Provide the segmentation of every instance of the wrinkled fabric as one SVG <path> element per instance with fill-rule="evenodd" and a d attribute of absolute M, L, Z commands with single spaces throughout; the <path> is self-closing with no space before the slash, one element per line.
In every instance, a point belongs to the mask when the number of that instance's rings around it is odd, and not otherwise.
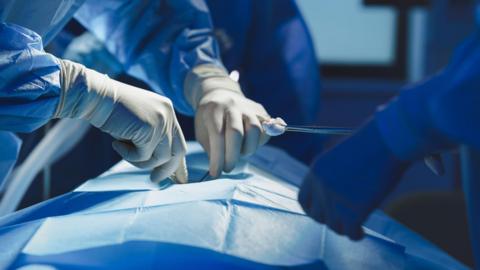
<path fill-rule="evenodd" d="M 20 26 L 4 23 L 0 23 L 0 62 L 0 130 L 5 130 L 23 132 L 29 132 L 34 130 L 46 123 L 52 118 L 59 100 L 60 90 L 60 81 L 59 79 L 60 69 L 58 60 L 53 56 L 44 52 L 41 37 L 34 32 Z"/>
<path fill-rule="evenodd" d="M 198 182 L 208 169 L 208 159 L 198 143 L 190 143 L 187 159 L 192 183 L 165 187 L 155 185 L 148 180 L 148 171 L 137 169 L 125 162 L 120 163 L 99 177 L 84 184 L 75 191 L 12 214 L 0 219 L 0 241 L 9 245 L 0 245 L 0 268 L 14 269 L 25 266 L 48 266 L 63 269 L 130 269 L 134 268 L 151 269 L 164 268 L 177 269 L 347 269 L 353 266 L 357 269 L 465 269 L 467 268 L 413 233 L 379 212 L 369 223 L 380 229 L 381 234 L 366 227 L 366 239 L 357 243 L 338 235 L 307 217 L 301 210 L 296 200 L 297 187 L 288 183 L 295 183 L 298 176 L 306 172 L 307 168 L 277 149 L 269 147 L 263 148 L 241 167 L 217 180 Z M 387 237 L 384 228 L 392 235 L 402 235 L 410 240 L 401 244 Z M 291 173 L 275 177 L 270 172 L 271 168 L 284 168 Z"/>
<path fill-rule="evenodd" d="M 193 110 L 186 100 L 183 93 L 183 84 L 186 75 L 191 68 L 201 64 L 211 64 L 223 67 L 219 59 L 218 47 L 214 38 L 208 8 L 202 0 L 189 0 L 137 1 L 109 0 L 105 1 L 87 0 L 75 16 L 85 27 L 99 38 L 124 67 L 128 74 L 145 82 L 157 92 L 164 94 L 172 100 L 176 109 L 183 114 L 193 115 Z"/>
<path fill-rule="evenodd" d="M 62 29 L 85 0 L 54 0 L 42 1 L 20 0 L 0 0 L 0 21 L 19 25 L 34 31 L 41 36 L 45 45 L 47 45 Z"/>

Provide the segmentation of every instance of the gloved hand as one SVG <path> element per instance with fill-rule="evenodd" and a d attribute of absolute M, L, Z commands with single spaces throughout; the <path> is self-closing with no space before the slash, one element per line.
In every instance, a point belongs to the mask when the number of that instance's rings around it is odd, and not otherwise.
<path fill-rule="evenodd" d="M 210 163 L 210 174 L 214 177 L 218 177 L 222 171 L 230 172 L 235 166 L 241 155 L 250 155 L 260 146 L 266 143 L 269 138 L 262 129 L 261 122 L 270 118 L 263 106 L 245 97 L 242 92 L 238 83 L 229 78 L 226 70 L 210 65 L 202 65 L 193 69 L 187 76 L 184 89 L 186 98 L 195 110 L 195 132 L 196 138 L 208 154 Z"/>
<path fill-rule="evenodd" d="M 392 154 L 390 150 L 384 143 L 375 120 L 372 120 L 351 137 L 315 159 L 311 166 L 310 170 L 301 187 L 298 199 L 306 214 L 319 222 L 326 224 L 329 228 L 342 235 L 346 235 L 353 240 L 357 240 L 363 237 L 363 231 L 361 226 L 368 216 L 383 200 L 396 185 L 409 163 L 401 161 Z"/>
<path fill-rule="evenodd" d="M 353 239 L 359 239 L 362 235 L 361 225 L 372 211 L 377 207 L 395 186 L 403 172 L 412 161 L 454 147 L 460 143 L 471 145 L 480 149 L 480 97 L 480 36 L 476 33 L 458 49 L 450 65 L 437 75 L 423 82 L 409 87 L 389 104 L 381 109 L 367 125 L 355 134 L 320 157 L 313 163 L 310 172 L 302 185 L 299 195 L 299 200 L 306 213 L 318 221 L 326 224 L 332 229 Z"/>
<path fill-rule="evenodd" d="M 172 104 L 169 99 L 149 91 L 127 85 L 111 79 L 107 76 L 86 68 L 82 65 L 65 60 L 59 60 L 61 65 L 61 75 L 60 75 L 62 90 L 61 98 L 55 114 L 55 118 L 78 118 L 86 120 L 103 131 L 108 133 L 116 139 L 111 146 L 126 160 L 139 168 L 154 168 L 151 174 L 151 181 L 158 182 L 174 174 L 177 182 L 186 184 L 188 177 L 185 162 L 186 145 L 184 137 L 175 115 Z"/>

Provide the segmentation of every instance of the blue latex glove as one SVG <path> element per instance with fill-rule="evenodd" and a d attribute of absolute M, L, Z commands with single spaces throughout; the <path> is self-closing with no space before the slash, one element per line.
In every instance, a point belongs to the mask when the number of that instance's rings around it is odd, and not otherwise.
<path fill-rule="evenodd" d="M 383 142 L 376 122 L 372 120 L 354 135 L 324 154 L 316 158 L 312 165 L 309 173 L 303 183 L 299 195 L 299 201 L 306 213 L 317 221 L 327 225 L 339 234 L 344 234 L 355 240 L 364 236 L 361 226 L 368 216 L 372 212 L 395 185 L 408 164 L 397 159 Z"/>

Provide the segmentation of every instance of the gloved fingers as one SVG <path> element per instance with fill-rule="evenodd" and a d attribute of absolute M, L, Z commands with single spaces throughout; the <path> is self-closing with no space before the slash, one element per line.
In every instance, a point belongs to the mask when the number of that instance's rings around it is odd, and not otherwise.
<path fill-rule="evenodd" d="M 240 151 L 241 151 L 244 132 L 243 122 L 242 119 L 242 115 L 239 111 L 235 109 L 231 109 L 226 112 L 225 131 L 225 156 L 224 171 L 229 172 L 233 170 L 240 157 Z"/>
<path fill-rule="evenodd" d="M 209 138 L 205 138 L 201 136 L 196 135 L 195 137 L 196 139 L 200 144 L 206 153 L 208 157 L 208 160 L 210 160 L 210 147 Z"/>
<path fill-rule="evenodd" d="M 139 162 L 148 160 L 152 155 L 153 149 L 147 149 L 149 148 L 144 146 L 138 147 L 140 146 L 135 145 L 128 141 L 121 141 L 117 140 L 113 142 L 112 141 L 112 146 L 115 151 L 124 159 L 129 162 Z"/>
<path fill-rule="evenodd" d="M 259 146 L 266 144 L 270 138 L 263 129 L 261 123 L 267 120 L 271 119 L 270 115 L 267 113 L 262 105 L 258 104 L 258 106 L 260 106 L 256 115 L 256 118 L 260 124 L 260 128 L 261 134 L 260 132 L 260 137 L 258 145 Z"/>
<path fill-rule="evenodd" d="M 138 162 L 130 162 L 135 166 L 141 168 L 152 168 L 157 167 L 169 161 L 172 157 L 172 151 L 170 141 L 172 140 L 167 137 L 165 137 L 155 148 L 155 149 L 152 154 L 152 155 L 149 160 Z"/>
<path fill-rule="evenodd" d="M 141 146 L 132 144 L 131 142 L 117 140 L 112 143 L 113 148 L 121 157 L 130 162 L 139 162 L 146 161 L 150 159 L 154 150 L 153 147 L 149 147 L 148 145 L 143 145 Z"/>
<path fill-rule="evenodd" d="M 122 158 L 127 159 L 126 157 L 128 157 L 131 151 L 132 153 L 134 146 L 130 143 L 126 141 L 125 141 L 116 140 L 112 142 L 112 147 Z"/>
<path fill-rule="evenodd" d="M 184 184 L 188 183 L 188 172 L 186 164 L 186 158 L 184 157 L 180 159 L 180 162 L 178 167 L 174 174 L 175 182 L 179 184 Z"/>
<path fill-rule="evenodd" d="M 258 105 L 261 106 L 261 111 L 263 111 L 263 112 L 259 114 L 257 112 L 256 117 L 260 123 L 260 127 L 261 133 L 260 135 L 259 146 L 266 144 L 270 138 L 270 136 L 268 136 L 261 126 L 261 123 L 267 120 L 271 119 L 271 118 L 268 113 L 267 113 L 263 107 L 264 106 Z"/>
<path fill-rule="evenodd" d="M 259 142 L 259 146 L 261 146 L 265 144 L 269 141 L 270 137 L 270 136 L 266 134 L 263 130 L 262 128 L 261 130 Z"/>
<path fill-rule="evenodd" d="M 250 155 L 254 153 L 260 143 L 260 138 L 262 131 L 261 123 L 257 117 L 249 115 L 245 115 L 247 116 L 244 116 L 244 125 L 245 129 L 244 134 L 244 140 L 242 148 L 242 155 Z"/>
<path fill-rule="evenodd" d="M 160 182 L 168 177 L 172 176 L 176 172 L 182 161 L 184 157 L 185 156 L 173 156 L 169 161 L 165 163 L 160 166 L 153 169 L 150 175 L 151 181 L 155 183 L 160 183 Z M 180 181 L 179 179 L 178 182 Z"/>
<path fill-rule="evenodd" d="M 176 119 L 175 120 L 175 125 L 173 129 L 172 144 L 172 154 L 175 156 L 185 156 L 187 151 L 187 146 L 185 138 L 180 126 Z"/>
<path fill-rule="evenodd" d="M 203 116 L 206 121 L 207 134 L 209 142 L 209 153 L 210 171 L 210 175 L 215 178 L 219 176 L 223 170 L 225 151 L 225 138 L 223 133 L 224 131 L 224 113 L 223 108 L 218 107 L 211 109 L 212 114 L 207 113 Z"/>
<path fill-rule="evenodd" d="M 173 139 L 172 146 L 172 157 L 179 157 L 180 161 L 178 167 L 175 172 L 174 176 L 177 183 L 184 184 L 188 182 L 188 174 L 185 157 L 187 149 L 186 142 L 183 134 L 177 121 L 176 126 L 176 130 L 175 135 Z"/>
<path fill-rule="evenodd" d="M 202 107 L 200 107 L 197 111 L 197 112 L 194 119 L 195 133 L 195 138 L 200 144 L 208 155 L 209 155 L 209 150 L 210 148 L 208 136 L 206 136 L 208 131 L 206 128 L 206 122 L 204 110 L 206 110 Z"/>
<path fill-rule="evenodd" d="M 259 103 L 252 101 L 253 105 L 253 108 L 249 110 L 256 112 L 255 113 L 255 114 L 260 121 L 261 122 L 266 120 L 271 119 L 271 117 L 267 112 L 263 106 Z"/>

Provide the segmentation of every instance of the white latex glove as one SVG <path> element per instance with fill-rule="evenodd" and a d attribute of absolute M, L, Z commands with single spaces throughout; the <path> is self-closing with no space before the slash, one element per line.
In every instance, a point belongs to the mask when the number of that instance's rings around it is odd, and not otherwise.
<path fill-rule="evenodd" d="M 210 163 L 210 175 L 217 178 L 223 171 L 228 172 L 232 171 L 241 156 L 253 154 L 258 147 L 266 143 L 270 137 L 263 132 L 261 122 L 270 118 L 263 106 L 245 97 L 242 92 L 238 83 L 230 78 L 225 70 L 211 65 L 203 65 L 195 68 L 188 74 L 185 83 L 185 96 L 195 110 L 195 132 L 196 138 L 208 154 Z"/>
<path fill-rule="evenodd" d="M 180 127 L 177 121 L 171 101 L 167 98 L 152 92 L 128 85 L 111 79 L 107 76 L 67 60 L 61 60 L 61 77 L 62 93 L 55 117 L 60 118 L 78 118 L 86 120 L 103 131 L 108 133 L 116 139 L 111 146 L 126 160 L 139 168 L 153 168 L 150 179 L 155 182 L 159 182 L 173 174 L 176 182 L 186 183 L 188 178 L 185 161 L 186 143 Z"/>

